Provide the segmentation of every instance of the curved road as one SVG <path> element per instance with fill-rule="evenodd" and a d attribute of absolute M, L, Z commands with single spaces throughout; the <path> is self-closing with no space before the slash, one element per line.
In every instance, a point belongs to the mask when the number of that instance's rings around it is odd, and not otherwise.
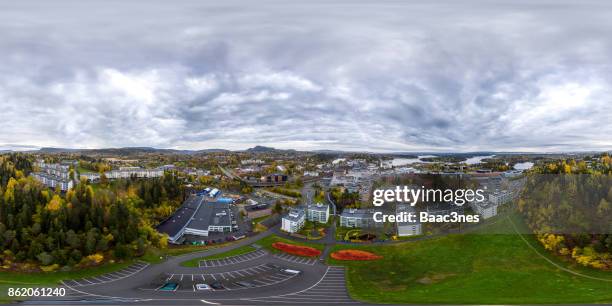
<path fill-rule="evenodd" d="M 344 267 L 327 266 L 319 260 L 292 256 L 285 254 L 274 254 L 262 249 L 246 254 L 229 257 L 224 260 L 207 260 L 204 267 L 194 268 L 180 266 L 183 261 L 217 254 L 255 243 L 256 241 L 272 234 L 272 229 L 225 247 L 171 257 L 162 263 L 151 265 L 141 263 L 120 271 L 83 279 L 63 281 L 68 294 L 64 297 L 32 299 L 23 303 L 30 304 L 139 304 L 170 304 L 191 305 L 214 304 L 247 305 L 272 304 L 285 305 L 308 304 L 360 304 L 349 297 L 345 284 Z M 212 291 L 195 291 L 195 284 L 221 282 L 227 289 Z M 176 283 L 180 285 L 176 291 L 166 291 L 158 290 L 166 283 Z M 282 271 L 283 268 L 302 271 L 296 275 Z M 250 287 L 244 288 L 235 283 L 241 281 L 246 282 Z"/>

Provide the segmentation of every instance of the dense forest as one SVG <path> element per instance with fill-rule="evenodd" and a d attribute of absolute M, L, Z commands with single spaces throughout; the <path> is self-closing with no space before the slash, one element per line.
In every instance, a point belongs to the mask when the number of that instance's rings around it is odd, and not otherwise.
<path fill-rule="evenodd" d="M 527 222 L 545 248 L 560 255 L 573 259 L 583 265 L 603 269 L 612 269 L 612 163 L 609 155 L 605 154 L 596 158 L 579 161 L 571 160 L 545 163 L 534 168 L 528 177 L 521 199 L 518 204 L 519 209 L 526 218 Z"/>
<path fill-rule="evenodd" d="M 127 258 L 142 255 L 148 246 L 165 247 L 167 243 L 166 238 L 157 233 L 153 227 L 157 222 L 170 214 L 183 198 L 183 192 L 177 179 L 169 172 L 159 179 L 141 180 L 132 179 L 115 181 L 105 185 L 92 185 L 84 181 L 79 182 L 74 188 L 65 193 L 48 189 L 27 175 L 32 171 L 32 163 L 26 156 L 18 154 L 0 155 L 0 248 L 2 252 L 0 256 L 1 268 L 5 270 L 50 271 L 64 267 L 81 267 L 96 264 L 106 260 Z"/>

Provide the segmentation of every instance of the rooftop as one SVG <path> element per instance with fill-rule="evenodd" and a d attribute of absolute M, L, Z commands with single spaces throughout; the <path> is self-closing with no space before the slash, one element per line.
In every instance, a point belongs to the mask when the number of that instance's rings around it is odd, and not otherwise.
<path fill-rule="evenodd" d="M 308 210 L 313 210 L 322 212 L 326 212 L 329 208 L 329 204 L 317 203 L 315 204 L 309 204 L 307 207 Z"/>
<path fill-rule="evenodd" d="M 232 223 L 230 222 L 232 221 L 231 214 L 232 214 L 229 203 L 217 202 L 203 202 L 189 223 L 187 227 L 193 229 L 203 230 L 207 230 L 209 226 L 224 226 L 231 227 Z"/>
<path fill-rule="evenodd" d="M 293 208 L 295 209 L 291 209 L 289 213 L 282 217 L 285 219 L 292 221 L 297 221 L 303 218 L 304 218 L 305 213 L 304 209 L 300 208 Z"/>

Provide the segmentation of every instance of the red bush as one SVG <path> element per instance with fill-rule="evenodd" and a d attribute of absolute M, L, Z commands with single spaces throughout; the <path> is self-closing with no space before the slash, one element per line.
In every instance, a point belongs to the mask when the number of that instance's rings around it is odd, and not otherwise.
<path fill-rule="evenodd" d="M 294 255 L 306 257 L 315 257 L 320 255 L 321 251 L 311 247 L 301 246 L 280 242 L 273 242 L 272 247 L 283 252 Z"/>
<path fill-rule="evenodd" d="M 347 250 L 342 250 L 334 252 L 331 255 L 332 258 L 338 260 L 377 260 L 383 258 L 383 257 L 370 252 L 359 250 L 349 249 Z"/>

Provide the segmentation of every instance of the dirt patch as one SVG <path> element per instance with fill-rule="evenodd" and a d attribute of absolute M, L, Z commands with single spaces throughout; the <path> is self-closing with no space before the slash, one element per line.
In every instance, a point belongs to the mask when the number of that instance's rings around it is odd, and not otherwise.
<path fill-rule="evenodd" d="M 417 282 L 424 285 L 428 285 L 440 282 L 441 281 L 455 275 L 456 274 L 448 273 L 437 273 L 439 274 L 435 274 L 427 275 L 415 281 Z"/>

